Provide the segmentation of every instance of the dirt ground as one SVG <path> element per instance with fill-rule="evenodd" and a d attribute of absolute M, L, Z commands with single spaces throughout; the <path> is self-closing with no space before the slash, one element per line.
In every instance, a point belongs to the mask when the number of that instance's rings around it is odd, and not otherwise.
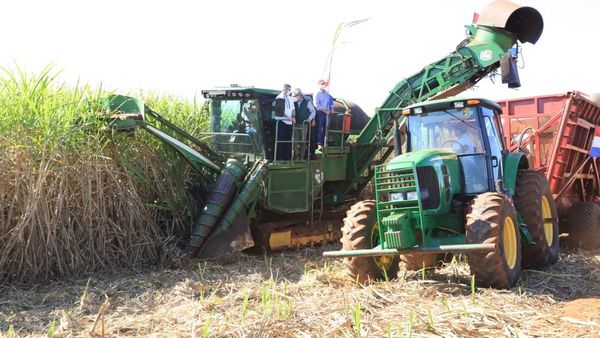
<path fill-rule="evenodd" d="M 134 272 L 118 272 L 30 287 L 4 286 L 0 288 L 0 336 L 96 336 L 265 337 L 383 337 L 501 337 L 600 337 L 600 251 L 564 251 L 558 263 L 543 271 L 526 270 L 522 273 L 520 285 L 511 290 L 471 289 L 467 266 L 461 257 L 436 270 L 411 272 L 401 270 L 396 279 L 360 286 L 344 278 L 342 261 L 321 259 L 322 250 L 336 250 L 337 246 L 282 252 L 269 256 L 234 255 L 219 260 L 184 262 L 177 268 L 165 268 Z"/>

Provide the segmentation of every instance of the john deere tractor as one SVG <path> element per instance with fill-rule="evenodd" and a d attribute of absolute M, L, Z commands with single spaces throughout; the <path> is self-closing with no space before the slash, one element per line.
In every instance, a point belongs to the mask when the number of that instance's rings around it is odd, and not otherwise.
<path fill-rule="evenodd" d="M 486 134 L 482 132 L 477 155 L 466 156 L 437 151 L 419 152 L 424 140 L 407 140 L 408 150 L 415 153 L 379 167 L 393 152 L 392 135 L 405 107 L 424 101 L 449 97 L 471 87 L 500 68 L 504 79 L 513 87 L 519 86 L 515 65 L 519 43 L 536 43 L 543 30 L 543 18 L 534 8 L 518 5 L 505 0 L 495 0 L 483 10 L 477 22 L 466 26 L 467 36 L 451 53 L 398 82 L 380 108 L 369 118 L 354 104 L 340 100 L 336 106 L 336 114 L 330 114 L 323 150 L 309 157 L 312 135 L 306 135 L 305 130 L 311 130 L 305 120 L 294 126 L 291 140 L 278 140 L 276 90 L 234 86 L 202 91 L 210 112 L 210 131 L 193 136 L 163 118 L 138 99 L 122 96 L 110 96 L 105 103 L 104 116 L 115 130 L 143 129 L 162 140 L 186 159 L 200 176 L 208 196 L 201 203 L 201 212 L 191 228 L 185 251 L 192 257 L 212 256 L 253 247 L 270 250 L 294 248 L 337 240 L 341 236 L 337 224 L 350 204 L 355 202 L 374 176 L 378 192 L 379 214 L 375 213 L 375 202 L 362 202 L 352 208 L 344 233 L 346 248 L 344 255 L 393 253 L 420 245 L 428 251 L 435 245 L 468 243 L 464 233 L 464 212 L 478 203 L 472 202 L 477 194 L 494 190 L 497 180 L 514 189 L 514 178 L 509 170 L 527 167 L 515 158 L 509 162 L 499 145 L 495 153 L 490 153 Z M 402 170 L 409 162 L 414 164 L 413 172 L 390 178 L 403 180 L 412 175 L 425 175 L 421 184 L 427 191 L 399 189 L 398 184 L 385 185 L 386 170 Z M 356 276 L 367 276 L 378 271 L 362 257 L 350 264 Z M 474 128 L 485 129 L 472 122 L 457 123 L 462 115 L 450 119 L 451 114 L 439 113 L 453 123 L 439 127 L 460 126 L 473 133 Z M 433 144 L 435 137 L 432 130 L 428 149 L 452 148 L 453 143 Z M 483 170 L 484 164 L 491 166 L 484 179 L 470 177 Z M 433 261 L 433 256 L 405 256 L 406 261 L 415 262 L 424 258 Z M 476 108 L 468 118 L 485 123 Z M 377 224 L 381 224 L 381 233 L 397 241 L 392 244 L 382 235 L 379 241 Z M 280 151 L 291 148 L 292 158 L 284 159 Z M 468 161 L 481 166 L 480 171 L 464 165 Z M 491 250 L 493 243 L 478 244 L 480 249 Z M 410 137 L 425 137 L 418 133 L 407 130 Z M 537 180 L 534 173 L 529 173 L 526 179 Z M 405 125 L 413 127 L 412 114 Z M 431 180 L 440 180 L 437 191 Z M 366 232 L 370 237 L 367 241 L 359 237 Z M 453 220 L 448 223 L 437 222 L 448 217 Z M 367 253 L 353 249 L 376 249 Z M 462 108 L 476 107 L 465 102 Z M 526 224 L 530 217 L 522 211 Z M 443 158 L 441 165 L 433 159 Z M 435 114 L 414 114 L 423 117 Z M 523 223 L 515 218 L 514 225 Z M 512 195 L 501 190 L 498 194 Z M 518 258 L 512 266 L 518 267 Z M 536 233 L 530 230 L 535 241 Z"/>
<path fill-rule="evenodd" d="M 342 251 L 326 252 L 325 256 L 344 257 L 350 276 L 361 281 L 394 274 L 401 260 L 409 270 L 435 266 L 445 253 L 466 253 L 471 271 L 479 285 L 501 288 L 512 288 L 519 278 L 521 267 L 542 267 L 558 261 L 558 224 L 554 202 L 547 181 L 542 173 L 530 170 L 525 156 L 520 153 L 509 153 L 505 144 L 500 121 L 501 107 L 492 101 L 481 99 L 463 99 L 453 98 L 426 102 L 410 106 L 402 111 L 402 123 L 395 129 L 396 157 L 387 163 L 376 167 L 374 180 L 375 200 L 357 202 L 348 212 L 343 224 Z"/>

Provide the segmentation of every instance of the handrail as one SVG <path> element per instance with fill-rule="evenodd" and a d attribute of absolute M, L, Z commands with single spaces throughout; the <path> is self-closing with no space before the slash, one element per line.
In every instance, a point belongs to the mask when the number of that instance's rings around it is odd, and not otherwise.
<path fill-rule="evenodd" d="M 340 120 L 341 117 L 341 130 L 337 130 L 329 128 L 329 123 L 327 123 L 326 128 L 326 135 L 330 132 L 336 134 L 341 134 L 340 147 L 340 153 L 343 154 L 344 152 L 344 147 L 345 141 L 344 143 L 346 133 L 344 129 L 344 117 L 348 111 L 348 109 L 346 112 L 342 113 L 338 113 L 334 115 L 336 118 L 336 122 Z M 328 140 L 327 136 L 325 136 L 324 148 L 327 148 L 327 140 Z"/>
<path fill-rule="evenodd" d="M 292 135 L 291 140 L 288 141 L 278 140 L 279 128 L 279 122 L 284 120 L 276 120 L 275 140 L 275 144 L 273 158 L 274 161 L 278 161 L 277 156 L 278 148 L 279 144 L 286 144 L 291 143 L 291 157 L 289 161 L 295 162 L 296 148 L 295 146 L 297 143 L 306 144 L 307 148 L 306 149 L 307 154 L 306 161 L 310 160 L 310 147 L 311 133 L 310 122 L 306 121 L 302 122 L 302 140 L 297 142 L 296 141 L 294 136 L 297 129 L 296 124 L 292 124 Z M 308 138 L 304 141 L 304 127 L 305 123 L 308 129 Z M 280 160 L 283 161 L 287 161 L 289 160 Z"/>
<path fill-rule="evenodd" d="M 534 128 L 532 127 L 527 127 L 521 134 L 519 140 L 517 149 L 520 150 L 522 146 L 523 139 L 527 131 L 532 131 L 532 132 L 535 137 L 536 132 Z"/>

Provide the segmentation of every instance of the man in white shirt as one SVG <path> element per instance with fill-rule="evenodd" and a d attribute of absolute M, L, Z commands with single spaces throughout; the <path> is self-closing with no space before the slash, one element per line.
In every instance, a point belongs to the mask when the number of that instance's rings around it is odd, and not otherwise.
<path fill-rule="evenodd" d="M 277 142 L 275 148 L 275 160 L 291 160 L 291 149 L 292 129 L 295 122 L 295 114 L 294 99 L 290 96 L 291 86 L 288 84 L 284 84 L 282 92 L 277 95 L 276 100 L 276 107 L 278 102 L 282 104 L 284 108 L 282 116 L 278 116 L 278 113 L 274 118 L 276 121 L 276 128 Z"/>

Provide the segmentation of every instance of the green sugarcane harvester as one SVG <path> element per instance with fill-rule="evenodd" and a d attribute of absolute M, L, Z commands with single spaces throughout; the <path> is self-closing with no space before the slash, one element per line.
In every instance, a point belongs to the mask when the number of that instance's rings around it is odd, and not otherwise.
<path fill-rule="evenodd" d="M 521 177 L 533 180 L 534 173 L 523 171 L 528 165 L 522 154 L 507 154 L 497 124 L 498 106 L 489 101 L 448 100 L 404 109 L 423 101 L 446 98 L 464 91 L 501 67 L 510 86 L 519 86 L 514 48 L 518 41 L 536 43 L 544 27 L 542 18 L 537 10 L 502 0 L 491 2 L 482 12 L 477 23 L 466 26 L 469 35 L 452 53 L 397 84 L 383 104 L 369 120 L 355 104 L 338 100 L 324 151 L 315 158 L 296 154 L 302 145 L 308 147 L 310 137 L 292 137 L 292 160 L 275 160 L 277 151 L 287 143 L 277 140 L 278 129 L 273 116 L 277 91 L 250 87 L 233 86 L 202 91 L 211 113 L 211 131 L 197 139 L 166 120 L 135 98 L 117 95 L 107 98 L 105 109 L 111 127 L 120 130 L 144 129 L 168 144 L 183 156 L 212 188 L 186 245 L 189 255 L 197 257 L 211 256 L 256 246 L 271 250 L 297 247 L 331 241 L 341 236 L 335 226 L 345 205 L 358 199 L 360 193 L 375 175 L 376 202 L 360 202 L 351 208 L 342 230 L 344 250 L 324 255 L 346 257 L 356 278 L 369 278 L 392 266 L 398 255 L 427 258 L 438 252 L 470 252 L 487 257 L 499 250 L 514 269 L 520 267 L 520 235 L 529 246 L 540 246 L 539 235 L 528 222 L 531 217 L 522 212 L 517 202 Z M 482 229 L 486 223 L 475 216 L 489 213 L 480 206 L 498 203 L 507 208 L 501 210 L 515 226 L 511 233 L 501 220 L 499 227 L 514 237 L 499 235 L 517 249 L 516 258 L 505 253 L 504 247 L 477 232 L 478 239 L 468 234 L 474 221 Z M 447 150 L 452 144 L 435 144 L 450 131 L 450 126 L 463 127 L 478 138 L 477 153 L 464 154 Z M 365 225 L 369 240 L 348 247 L 351 236 L 361 232 L 361 225 L 348 226 L 349 222 L 360 223 L 361 214 L 367 215 L 370 223 Z M 402 146 L 405 152 L 387 164 L 381 165 L 394 150 L 399 151 Z M 483 178 L 471 178 L 472 161 Z M 553 211 L 552 198 L 545 198 L 540 202 Z M 508 283 L 488 281 L 491 286 L 506 287 L 515 282 Z M 294 134 L 303 134 L 303 125 L 294 127 Z M 517 204 L 517 212 L 510 213 L 507 206 Z M 542 228 L 552 218 L 544 215 Z"/>

